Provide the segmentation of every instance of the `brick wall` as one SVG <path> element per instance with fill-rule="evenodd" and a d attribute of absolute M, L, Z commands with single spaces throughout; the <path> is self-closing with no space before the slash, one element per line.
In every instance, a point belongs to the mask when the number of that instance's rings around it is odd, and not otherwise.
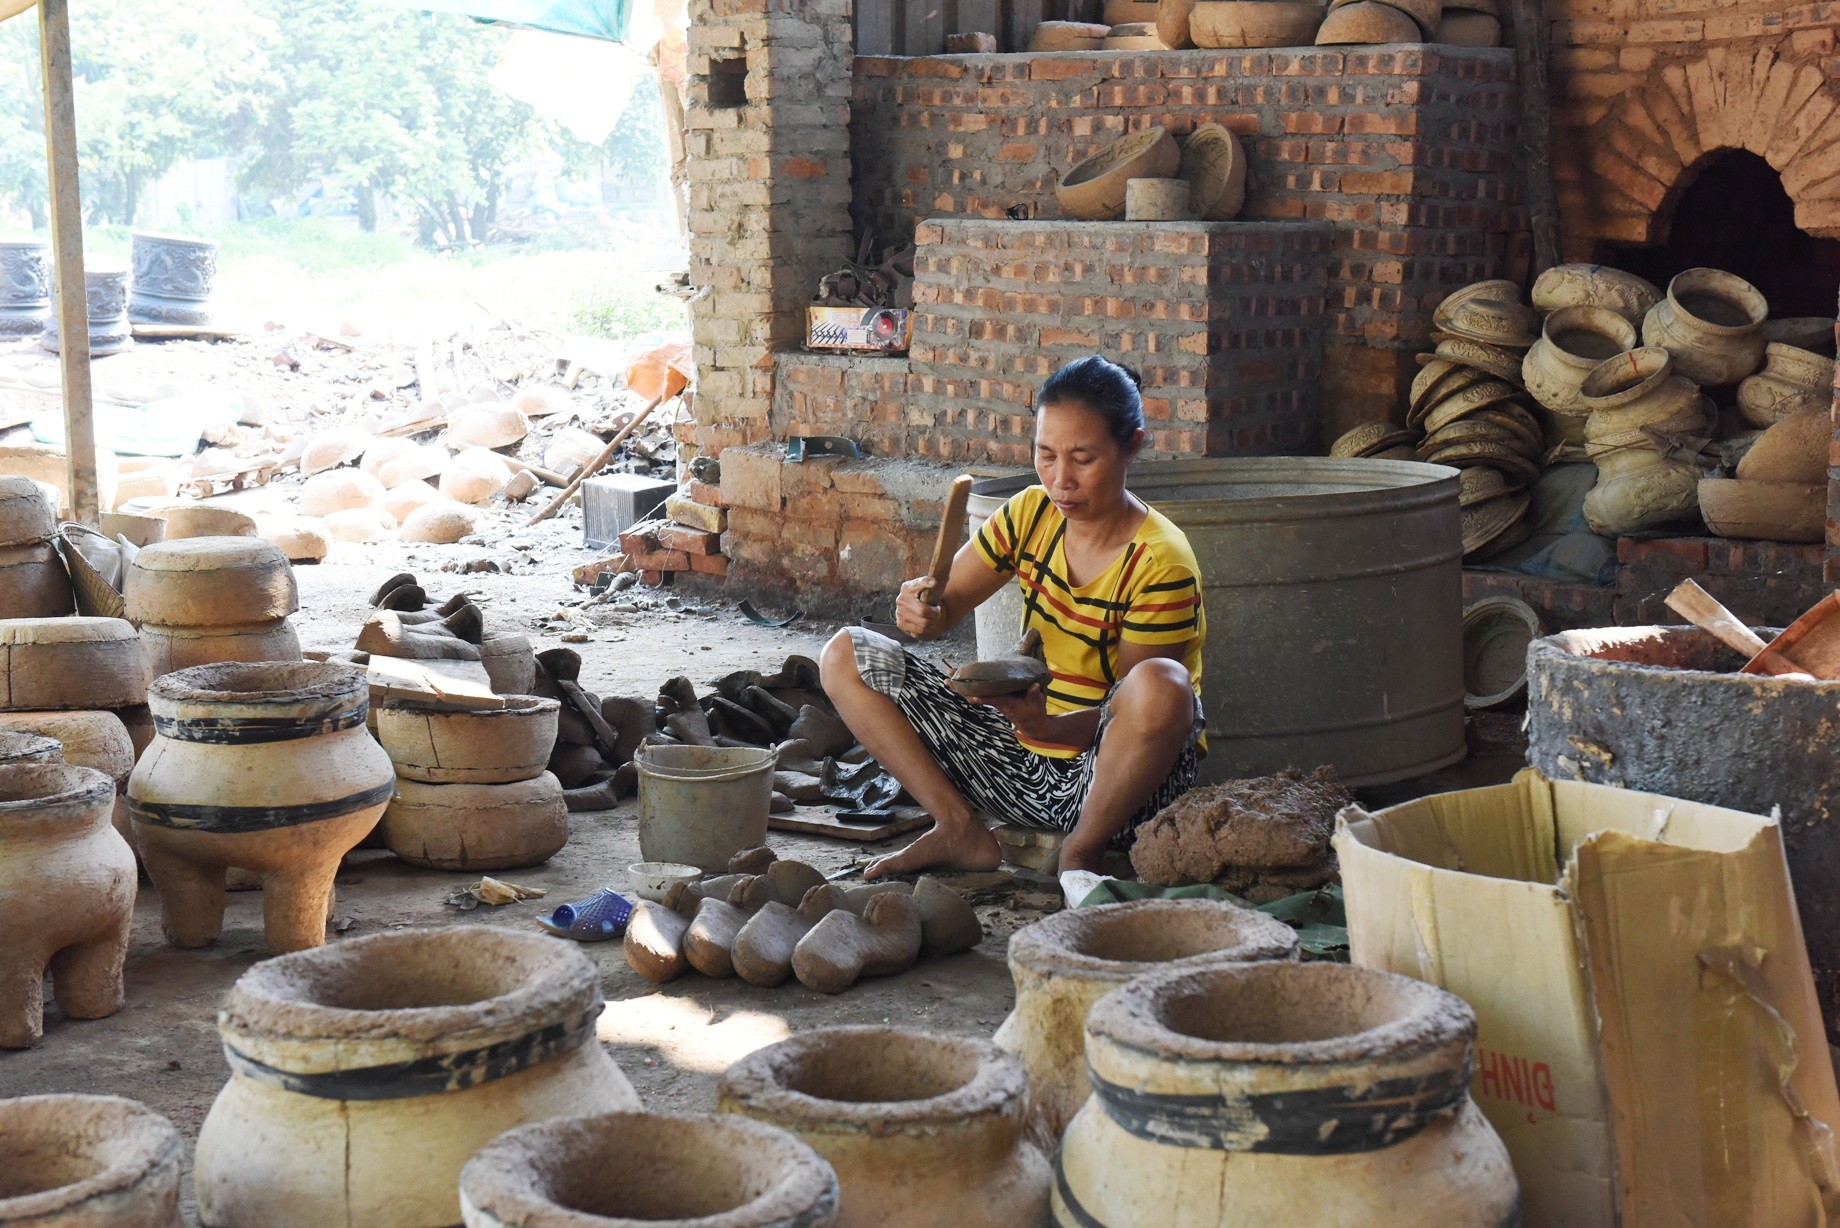
<path fill-rule="evenodd" d="M 1054 188 L 1061 171 L 1127 132 L 1160 123 L 1182 136 L 1204 122 L 1220 122 L 1242 137 L 1251 176 L 1246 219 L 1326 221 L 1332 232 L 1324 372 L 1324 434 L 1364 418 L 1398 413 L 1412 353 L 1429 338 L 1431 309 L 1450 289 L 1513 269 L 1524 224 L 1512 171 L 1513 52 L 1428 45 L 1386 49 L 1314 49 L 856 59 L 852 126 L 856 223 L 890 239 L 904 237 L 922 218 L 955 215 L 1000 217 L 1010 205 L 1025 204 L 1039 217 L 1055 217 Z"/>

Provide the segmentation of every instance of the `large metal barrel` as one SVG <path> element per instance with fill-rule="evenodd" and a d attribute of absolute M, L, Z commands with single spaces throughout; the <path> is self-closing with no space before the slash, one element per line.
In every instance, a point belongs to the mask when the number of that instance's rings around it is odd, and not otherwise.
<path fill-rule="evenodd" d="M 1840 871 L 1840 751 L 1832 732 L 1840 726 L 1840 682 L 1815 682 L 1735 673 L 1745 659 L 1696 627 L 1638 627 L 1572 631 L 1532 642 L 1528 654 L 1529 762 L 1551 777 L 1615 785 L 1766 815 L 1779 806 L 1787 860 L 1830 1044 L 1840 1044 L 1840 895 L 1833 888 Z"/>
<path fill-rule="evenodd" d="M 1270 457 L 1144 462 L 1130 469 L 1129 489 L 1184 530 L 1199 562 L 1208 624 L 1202 687 L 1211 747 L 1201 772 L 1205 782 L 1329 764 L 1351 785 L 1376 784 L 1412 778 L 1458 761 L 1465 754 L 1461 632 L 1461 537 L 1457 471 L 1443 466 L 1365 459 Z M 977 612 L 980 657 L 1012 650 L 1021 618 L 1021 599 L 1013 585 Z M 972 528 L 1033 480 L 1031 476 L 980 481 L 974 488 Z"/>

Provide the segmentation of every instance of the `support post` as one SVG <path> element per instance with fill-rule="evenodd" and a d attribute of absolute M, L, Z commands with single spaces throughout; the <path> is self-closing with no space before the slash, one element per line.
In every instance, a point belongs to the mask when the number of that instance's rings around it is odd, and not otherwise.
<path fill-rule="evenodd" d="M 51 212 L 52 243 L 58 291 L 57 304 L 70 509 L 75 520 L 96 527 L 100 518 L 91 378 L 87 297 L 85 279 L 69 23 L 69 0 L 39 0 L 39 24 Z"/>
<path fill-rule="evenodd" d="M 1527 204 L 1534 254 L 1534 276 L 1561 262 L 1561 247 L 1556 185 L 1552 168 L 1550 98 L 1548 66 L 1550 33 L 1543 15 L 1543 0 L 1512 0 L 1512 20 L 1515 33 L 1520 106 L 1519 133 L 1527 191 Z"/>

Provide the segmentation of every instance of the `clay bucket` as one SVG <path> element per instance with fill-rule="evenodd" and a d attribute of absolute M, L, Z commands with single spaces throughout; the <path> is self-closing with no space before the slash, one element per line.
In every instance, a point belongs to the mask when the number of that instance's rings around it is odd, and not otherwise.
<path fill-rule="evenodd" d="M 1053 1214 L 1058 1225 L 1161 1224 L 1237 1228 L 1296 1222 L 1304 1199 L 1309 1223 L 1386 1228 L 1497 1228 L 1519 1222 L 1519 1189 L 1504 1146 L 1467 1094 L 1476 1021 L 1469 1006 L 1443 989 L 1392 974 L 1330 963 L 1264 963 L 1151 973 L 1104 997 L 1088 1016 L 1085 1034 L 1095 1090 L 1061 1141 Z"/>
<path fill-rule="evenodd" d="M 894 1027 L 835 1027 L 812 1030 L 762 1049 L 731 1066 L 720 1081 L 719 1108 L 783 1128 L 811 1146 L 835 1168 L 841 1192 L 838 1228 L 1005 1228 L 1044 1222 L 1051 1176 L 1049 1160 L 1027 1130 L 1027 1087 L 1021 1066 L 991 1043 L 974 1038 L 941 1036 Z"/>
<path fill-rule="evenodd" d="M 42 1036 L 45 972 L 51 970 L 56 1000 L 66 1017 L 93 1020 L 113 1014 L 124 1002 L 123 969 L 137 887 L 134 853 L 110 823 L 115 786 L 108 776 L 92 768 L 47 764 L 0 767 L 0 1050 L 32 1047 Z"/>
<path fill-rule="evenodd" d="M 1194 900 L 1149 900 L 1066 910 L 1020 929 L 1009 941 L 1009 965 L 1016 988 L 1016 1006 L 994 1036 L 995 1044 L 1018 1057 L 1028 1075 L 1036 1111 L 1053 1136 L 1058 1137 L 1091 1092 L 1084 1055 L 1085 1016 L 1099 999 L 1135 977 L 1157 969 L 1297 958 L 1297 939 L 1291 927 L 1264 914 L 1221 902 Z"/>
<path fill-rule="evenodd" d="M 111 1096 L 38 1095 L 0 1101 L 0 1228 L 183 1228 L 178 1211 L 182 1142 L 172 1122 L 137 1102 Z"/>
<path fill-rule="evenodd" d="M 1665 347 L 1674 358 L 1676 373 L 1703 386 L 1733 384 L 1754 373 L 1763 357 L 1765 340 L 1760 330 L 1769 313 L 1765 297 L 1745 280 L 1717 269 L 1693 268 L 1678 274 L 1669 284 L 1665 296 L 1645 315 L 1641 332 L 1644 345 Z"/>
<path fill-rule="evenodd" d="M 128 781 L 129 804 L 140 852 L 162 900 L 162 922 L 169 940 L 184 948 L 213 942 L 222 927 L 225 873 L 230 866 L 248 870 L 263 878 L 266 943 L 270 951 L 288 951 L 321 944 L 339 860 L 372 830 L 393 793 L 395 774 L 388 756 L 364 729 L 369 693 L 363 673 L 331 663 L 210 664 L 158 678 L 148 695 L 156 734 Z"/>
<path fill-rule="evenodd" d="M 838 1182 L 828 1162 L 787 1132 L 736 1116 L 670 1116 L 633 1112 L 556 1120 L 525 1126 L 501 1136 L 466 1164 L 460 1180 L 461 1208 L 467 1228 L 763 1228 L 824 1228 L 836 1221 Z"/>
<path fill-rule="evenodd" d="M 539 934 L 468 926 L 391 931 L 262 961 L 237 980 L 217 1021 L 232 1076 L 217 1098 L 199 1134 L 194 1175 L 201 1221 L 207 1228 L 320 1228 L 335 1223 L 377 1228 L 438 1228 L 460 1222 L 457 1184 L 462 1166 L 480 1147 L 511 1128 L 556 1116 L 638 1109 L 632 1086 L 596 1040 L 594 1026 L 602 1007 L 598 969 L 577 946 Z"/>

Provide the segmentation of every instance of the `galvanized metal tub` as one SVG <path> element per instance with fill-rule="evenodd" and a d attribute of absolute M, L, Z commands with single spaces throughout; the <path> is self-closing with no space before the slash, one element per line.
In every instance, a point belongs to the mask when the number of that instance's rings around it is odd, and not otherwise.
<path fill-rule="evenodd" d="M 1131 468 L 1128 488 L 1186 532 L 1200 567 L 1208 625 L 1202 686 L 1211 749 L 1201 768 L 1204 782 L 1331 764 L 1349 785 L 1368 785 L 1413 778 L 1456 762 L 1465 755 L 1462 661 L 1461 541 L 1458 472 L 1448 467 L 1371 459 L 1264 457 L 1145 462 Z M 1022 617 L 1021 598 L 1012 584 L 977 613 L 980 657 L 1012 649 Z M 1035 480 L 1024 476 L 979 482 L 971 500 L 972 530 L 1007 498 Z"/>
<path fill-rule="evenodd" d="M 1553 778 L 1620 786 L 1766 815 L 1779 806 L 1786 854 L 1829 1042 L 1840 1045 L 1840 896 L 1832 888 L 1840 869 L 1840 754 L 1834 734 L 1840 727 L 1840 684 L 1737 674 L 1745 659 L 1695 627 L 1650 627 L 1572 631 L 1533 641 L 1528 650 L 1529 762 Z"/>

